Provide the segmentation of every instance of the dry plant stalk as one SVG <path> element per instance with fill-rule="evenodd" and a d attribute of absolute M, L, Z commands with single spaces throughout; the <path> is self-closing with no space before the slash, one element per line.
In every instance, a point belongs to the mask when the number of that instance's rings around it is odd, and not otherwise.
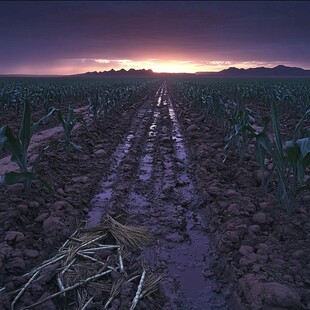
<path fill-rule="evenodd" d="M 106 303 L 104 306 L 104 309 L 107 309 L 109 305 L 113 300 L 113 299 L 117 297 L 117 296 L 120 292 L 122 285 L 125 281 L 125 279 L 124 278 L 120 278 L 114 283 L 113 284 L 108 301 Z"/>
<path fill-rule="evenodd" d="M 72 290 L 79 287 L 84 285 L 105 275 L 111 272 L 111 270 L 107 270 L 107 271 L 101 273 L 88 278 L 73 285 L 69 287 L 68 287 L 64 290 L 53 294 L 33 304 L 22 309 L 23 310 L 33 308 L 47 301 L 48 300 L 52 299 L 64 293 Z"/>
<path fill-rule="evenodd" d="M 160 282 L 164 277 L 164 275 L 162 274 L 158 275 L 152 274 L 149 273 L 146 277 L 145 281 L 144 282 L 144 289 L 141 294 L 141 298 L 149 296 L 157 291 Z"/>
<path fill-rule="evenodd" d="M 143 270 L 139 284 L 137 290 L 136 294 L 133 300 L 132 305 L 131 304 L 130 310 L 134 310 L 138 303 L 141 297 L 141 294 L 143 285 L 145 278 L 146 272 L 147 271 Z"/>
<path fill-rule="evenodd" d="M 32 283 L 35 278 L 37 277 L 41 270 L 38 270 L 38 272 L 37 270 L 25 285 L 20 291 L 13 301 L 11 305 L 11 310 L 14 310 L 15 305 L 28 286 Z"/>
<path fill-rule="evenodd" d="M 127 226 L 120 223 L 113 219 L 112 217 L 108 216 L 106 221 L 109 230 L 118 243 L 126 248 L 135 249 L 141 249 L 146 247 L 152 244 L 153 238 L 152 236 L 145 228 L 141 227 Z"/>
<path fill-rule="evenodd" d="M 61 261 L 61 265 L 56 276 L 59 291 L 22 309 L 30 309 L 40 305 L 49 300 L 61 296 L 65 296 L 67 292 L 74 291 L 74 297 L 77 309 L 84 310 L 89 306 L 94 297 L 89 295 L 85 286 L 96 287 L 103 291 L 110 292 L 109 296 L 105 301 L 104 309 L 108 309 L 107 308 L 120 292 L 122 285 L 125 281 L 130 282 L 140 277 L 138 275 L 129 279 L 124 269 L 124 261 L 127 257 L 126 248 L 135 250 L 143 248 L 151 244 L 153 239 L 150 233 L 142 227 L 127 226 L 120 223 L 111 217 L 109 215 L 102 224 L 92 229 L 77 229 L 62 245 L 55 256 L 50 259 L 45 261 L 38 267 L 23 275 L 31 277 L 24 287 L 11 293 L 17 294 L 10 308 L 13 310 L 16 303 L 30 284 L 40 279 L 39 274 L 44 268 Z M 141 298 L 148 296 L 155 292 L 159 283 L 163 276 L 155 276 L 151 274 L 146 275 L 146 270 L 143 266 L 143 270 L 136 294 L 132 302 L 131 310 L 135 308 Z M 116 281 L 112 281 L 100 280 L 101 277 L 113 271 L 123 276 Z M 111 235 L 115 240 L 107 245 L 101 241 Z M 101 255 L 102 251 L 108 251 L 105 255 Z"/>

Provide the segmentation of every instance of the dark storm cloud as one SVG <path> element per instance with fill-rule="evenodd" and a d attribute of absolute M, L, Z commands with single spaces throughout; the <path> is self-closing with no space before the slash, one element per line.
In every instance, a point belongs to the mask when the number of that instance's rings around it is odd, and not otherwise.
<path fill-rule="evenodd" d="M 47 68 L 59 59 L 101 58 L 112 59 L 172 58 L 200 61 L 222 60 L 240 62 L 244 61 L 271 62 L 282 61 L 309 67 L 310 40 L 308 39 L 310 28 L 310 3 L 304 2 L 196 2 L 99 2 L 60 1 L 56 2 L 0 2 L 0 72 L 9 72 L 12 68 L 25 65 L 45 64 Z"/>

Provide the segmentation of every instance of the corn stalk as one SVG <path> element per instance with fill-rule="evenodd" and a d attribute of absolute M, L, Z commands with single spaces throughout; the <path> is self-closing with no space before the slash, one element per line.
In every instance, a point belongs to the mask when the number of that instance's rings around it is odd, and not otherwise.
<path fill-rule="evenodd" d="M 68 107 L 67 115 L 66 120 L 63 116 L 61 111 L 57 109 L 57 118 L 61 124 L 63 128 L 65 136 L 65 140 L 59 142 L 64 142 L 66 147 L 67 153 L 69 155 L 70 150 L 72 147 L 77 150 L 81 152 L 81 146 L 73 142 L 71 138 L 71 134 L 73 129 L 77 123 L 80 123 L 86 127 L 84 120 L 81 118 L 74 118 L 74 112 L 70 105 Z"/>
<path fill-rule="evenodd" d="M 0 185 L 12 185 L 20 182 L 24 182 L 24 189 L 26 190 L 30 189 L 32 181 L 37 179 L 51 191 L 51 188 L 46 181 L 36 174 L 36 168 L 38 163 L 49 146 L 42 149 L 35 161 L 30 172 L 28 165 L 28 149 L 33 135 L 40 124 L 45 122 L 55 113 L 55 109 L 51 110 L 48 114 L 43 117 L 37 122 L 31 125 L 30 122 L 30 103 L 28 99 L 25 100 L 23 115 L 18 137 L 15 137 L 9 126 L 5 125 L 0 130 L 0 151 L 10 152 L 11 156 L 11 161 L 17 163 L 20 169 L 20 172 L 9 172 L 0 177 Z"/>
<path fill-rule="evenodd" d="M 310 163 L 310 136 L 308 132 L 306 137 L 297 138 L 304 123 L 309 117 L 310 113 L 310 109 L 306 112 L 296 127 L 293 140 L 284 142 L 280 130 L 280 126 L 279 117 L 276 105 L 273 101 L 271 107 L 273 133 L 275 136 L 275 142 L 273 143 L 265 132 L 260 133 L 256 135 L 256 154 L 260 163 L 263 163 L 267 153 L 271 157 L 278 179 L 278 193 L 280 201 L 282 202 L 289 214 L 293 214 L 295 207 L 295 203 L 296 197 L 299 192 L 310 188 L 309 176 L 305 181 L 305 172 Z"/>

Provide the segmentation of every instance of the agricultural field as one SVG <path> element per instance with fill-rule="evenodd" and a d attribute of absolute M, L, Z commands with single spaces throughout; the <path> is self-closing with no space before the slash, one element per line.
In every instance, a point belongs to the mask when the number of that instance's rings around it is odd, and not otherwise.
<path fill-rule="evenodd" d="M 150 78 L 128 79 L 64 78 L 0 78 L 0 309 L 197 309 L 310 309 L 310 79 L 254 79 Z"/>

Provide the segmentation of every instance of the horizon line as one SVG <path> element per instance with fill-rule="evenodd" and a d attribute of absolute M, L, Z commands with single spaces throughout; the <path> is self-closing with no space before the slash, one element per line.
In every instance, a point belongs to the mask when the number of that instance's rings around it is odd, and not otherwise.
<path fill-rule="evenodd" d="M 258 69 L 259 68 L 273 69 L 278 67 L 282 67 L 300 69 L 307 71 L 310 70 L 310 69 L 306 69 L 301 67 L 282 65 L 281 64 L 273 67 L 269 67 L 261 66 L 246 68 L 231 66 L 226 68 L 219 71 L 208 71 L 186 72 L 163 72 L 165 71 L 157 72 L 150 68 L 148 69 L 142 68 L 144 69 L 139 69 L 131 68 L 127 70 L 123 68 L 119 69 L 119 70 L 112 68 L 110 70 L 98 71 L 97 70 L 93 71 L 89 71 L 71 74 L 32 74 L 16 73 L 12 73 L 4 74 L 0 73 L 0 77 L 23 77 L 21 76 L 28 77 L 72 77 L 89 73 L 98 73 L 98 74 L 112 71 L 117 72 L 123 71 L 128 72 L 132 70 L 137 71 L 152 71 L 152 73 L 157 74 L 185 74 L 194 75 L 204 73 L 212 74 L 213 73 L 215 74 L 233 68 L 240 70 Z"/>

